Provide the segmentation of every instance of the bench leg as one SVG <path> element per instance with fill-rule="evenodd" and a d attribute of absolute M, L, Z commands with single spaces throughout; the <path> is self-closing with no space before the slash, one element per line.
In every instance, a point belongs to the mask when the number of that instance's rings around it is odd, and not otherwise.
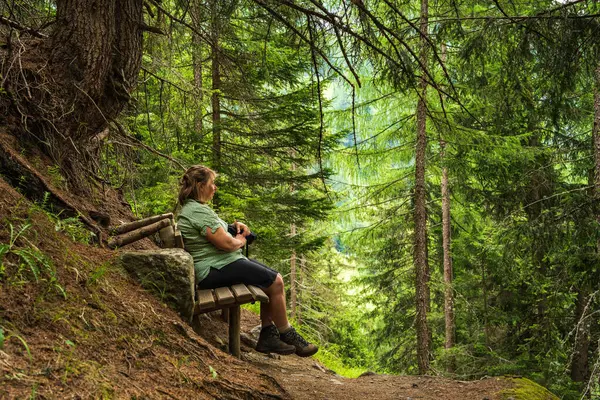
<path fill-rule="evenodd" d="M 224 322 L 228 323 L 229 321 L 229 308 L 223 308 L 221 311 L 221 318 Z"/>
<path fill-rule="evenodd" d="M 199 314 L 195 314 L 193 317 L 192 322 L 192 328 L 196 334 L 200 335 L 200 331 L 201 327 L 200 318 Z"/>
<path fill-rule="evenodd" d="M 240 357 L 240 326 L 241 314 L 240 305 L 229 308 L 229 353 L 238 358 Z"/>

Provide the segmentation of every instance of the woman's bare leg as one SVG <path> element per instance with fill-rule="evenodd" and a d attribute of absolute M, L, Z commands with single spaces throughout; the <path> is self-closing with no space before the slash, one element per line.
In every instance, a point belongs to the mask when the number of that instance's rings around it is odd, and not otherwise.
<path fill-rule="evenodd" d="M 270 302 L 267 304 L 261 303 L 261 318 L 262 326 L 268 326 L 273 322 L 279 330 L 289 328 L 289 323 L 287 317 L 285 297 L 284 284 L 282 276 L 278 274 L 274 282 L 267 288 L 263 290 L 269 298 Z"/>

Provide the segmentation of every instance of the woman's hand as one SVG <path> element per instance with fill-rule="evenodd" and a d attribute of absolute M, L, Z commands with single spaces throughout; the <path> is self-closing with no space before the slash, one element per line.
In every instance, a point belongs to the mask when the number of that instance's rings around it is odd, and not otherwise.
<path fill-rule="evenodd" d="M 236 220 L 233 224 L 234 227 L 239 236 L 240 232 L 242 234 L 244 238 L 250 234 L 251 233 L 249 229 L 244 223 L 237 221 Z"/>
<path fill-rule="evenodd" d="M 236 235 L 235 239 L 236 239 L 242 242 L 242 246 L 240 247 L 244 247 L 245 246 L 247 241 L 245 235 L 241 233 L 240 233 Z"/>

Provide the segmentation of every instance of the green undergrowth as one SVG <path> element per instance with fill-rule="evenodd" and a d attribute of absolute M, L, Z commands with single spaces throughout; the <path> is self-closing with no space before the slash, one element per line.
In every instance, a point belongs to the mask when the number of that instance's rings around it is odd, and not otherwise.
<path fill-rule="evenodd" d="M 560 399 L 545 388 L 534 382 L 526 378 L 505 378 L 509 381 L 514 384 L 514 387 L 501 391 L 500 394 L 502 400 L 507 400 L 511 399 L 518 400 L 556 400 Z"/>
<path fill-rule="evenodd" d="M 313 357 L 330 370 L 341 376 L 349 378 L 356 378 L 366 371 L 368 370 L 363 367 L 349 366 L 335 351 L 335 344 L 323 343 L 303 325 L 294 324 L 295 329 L 304 336 L 308 340 L 319 345 L 319 351 Z M 260 304 L 258 303 L 242 305 L 242 307 L 258 315 L 260 312 Z"/>
<path fill-rule="evenodd" d="M 52 260 L 31 241 L 27 236 L 32 233 L 32 223 L 24 221 L 19 224 L 13 224 L 13 222 L 7 222 L 9 237 L 8 243 L 0 243 L 0 282 L 5 282 L 13 286 L 21 286 L 31 282 L 39 284 L 46 284 L 47 288 L 55 291 L 66 298 L 66 292 L 59 282 L 56 275 L 56 269 Z"/>
<path fill-rule="evenodd" d="M 63 215 L 63 211 L 55 211 L 49 201 L 49 193 L 45 191 L 43 199 L 40 203 L 34 203 L 31 207 L 30 212 L 34 211 L 38 211 L 46 215 L 50 221 L 54 224 L 54 228 L 56 232 L 61 232 L 70 238 L 72 241 L 86 244 L 90 244 L 94 234 L 88 230 L 80 219 L 79 215 L 70 217 Z"/>

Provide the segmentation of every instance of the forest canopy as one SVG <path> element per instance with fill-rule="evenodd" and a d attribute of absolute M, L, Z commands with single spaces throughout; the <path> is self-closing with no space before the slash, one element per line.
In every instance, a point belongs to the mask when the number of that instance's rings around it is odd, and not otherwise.
<path fill-rule="evenodd" d="M 15 137 L 18 151 L 46 156 L 57 192 L 94 198 L 99 184 L 118 188 L 138 218 L 176 210 L 176 191 L 184 169 L 200 163 L 219 171 L 218 191 L 212 205 L 226 217 L 245 221 L 259 236 L 252 253 L 282 272 L 290 289 L 288 303 L 295 322 L 306 335 L 325 344 L 323 355 L 351 367 L 394 373 L 442 374 L 461 379 L 503 374 L 526 375 L 567 399 L 600 394 L 600 292 L 600 4 L 592 0 L 537 1 L 419 0 L 161 0 L 0 1 L 0 128 Z M 2 160 L 2 176 L 19 188 L 19 167 Z M 96 245 L 103 243 L 103 228 L 83 214 L 84 223 L 96 234 Z M 33 188 L 30 197 L 41 199 L 48 187 Z"/>

